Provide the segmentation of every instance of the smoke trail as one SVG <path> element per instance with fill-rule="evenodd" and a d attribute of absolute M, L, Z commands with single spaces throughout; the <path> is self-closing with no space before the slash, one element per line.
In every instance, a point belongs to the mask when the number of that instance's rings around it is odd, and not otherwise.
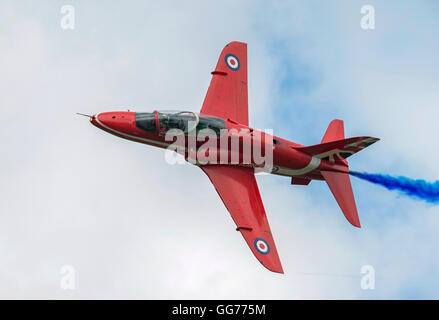
<path fill-rule="evenodd" d="M 401 176 L 397 177 L 393 177 L 388 175 L 378 174 L 372 174 L 361 172 L 350 171 L 350 174 L 357 177 L 382 186 L 390 190 L 397 190 L 401 193 L 416 199 L 423 200 L 430 203 L 439 203 L 439 181 L 432 182 L 428 182 L 420 179 L 416 180 Z"/>

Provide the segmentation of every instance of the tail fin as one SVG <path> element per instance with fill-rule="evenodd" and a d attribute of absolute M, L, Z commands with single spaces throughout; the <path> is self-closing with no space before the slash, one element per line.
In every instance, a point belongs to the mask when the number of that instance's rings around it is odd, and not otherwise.
<path fill-rule="evenodd" d="M 321 142 L 322 143 L 330 142 L 338 140 L 341 140 L 345 138 L 344 133 L 344 124 L 342 120 L 334 119 L 336 120 L 331 121 Z"/>
<path fill-rule="evenodd" d="M 346 158 L 360 151 L 379 140 L 379 139 L 371 137 L 358 137 L 345 139 L 344 132 L 344 125 L 342 120 L 335 119 L 330 123 L 321 143 L 317 145 L 296 148 L 314 157 L 332 162 L 342 164 L 348 167 L 348 163 Z M 329 187 L 347 220 L 354 226 L 361 228 L 349 175 L 347 173 L 328 171 L 321 171 L 322 175 Z"/>
<path fill-rule="evenodd" d="M 354 226 L 359 228 L 361 227 L 351 184 L 349 175 L 346 173 L 335 172 L 329 171 L 322 171 L 321 173 L 328 185 L 343 213 L 349 222 Z"/>
<path fill-rule="evenodd" d="M 354 154 L 360 151 L 379 140 L 378 138 L 368 137 L 357 137 L 345 139 L 344 134 L 344 124 L 342 120 L 335 119 L 330 123 L 322 140 L 321 144 L 304 147 L 296 147 L 296 149 L 318 158 L 329 161 L 342 163 L 347 166 L 349 165 L 345 159 Z"/>

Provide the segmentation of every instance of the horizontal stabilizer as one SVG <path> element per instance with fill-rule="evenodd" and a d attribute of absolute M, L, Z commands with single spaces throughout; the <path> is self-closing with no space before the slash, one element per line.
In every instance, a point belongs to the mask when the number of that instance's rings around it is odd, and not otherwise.
<path fill-rule="evenodd" d="M 356 153 L 360 151 L 379 140 L 378 138 L 370 137 L 355 137 L 353 138 L 343 139 L 330 142 L 322 143 L 317 145 L 301 147 L 296 147 L 294 148 L 315 157 L 321 159 L 333 162 L 338 161 L 343 161 L 347 166 L 347 163 L 343 160 Z"/>
<path fill-rule="evenodd" d="M 349 175 L 345 173 L 336 172 L 328 171 L 320 171 L 329 187 L 347 220 L 354 226 L 359 228 L 361 227 L 357 210 L 354 197 Z"/>

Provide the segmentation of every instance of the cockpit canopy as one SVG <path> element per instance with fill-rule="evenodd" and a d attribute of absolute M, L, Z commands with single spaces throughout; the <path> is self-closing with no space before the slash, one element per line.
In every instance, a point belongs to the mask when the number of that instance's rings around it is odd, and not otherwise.
<path fill-rule="evenodd" d="M 166 132 L 172 129 L 178 129 L 184 132 L 185 134 L 192 131 L 196 128 L 199 121 L 198 115 L 193 112 L 181 111 L 182 112 L 176 111 L 162 111 L 158 112 L 159 124 L 159 132 L 162 133 Z"/>
<path fill-rule="evenodd" d="M 185 134 L 193 132 L 195 128 L 197 133 L 203 129 L 210 129 L 214 131 L 218 137 L 221 129 L 226 129 L 226 125 L 223 119 L 206 115 L 202 115 L 188 111 L 157 111 L 150 113 L 135 113 L 136 125 L 139 128 L 152 133 L 158 131 L 161 135 L 172 129 L 176 129 L 180 130 Z M 157 130 L 157 119 L 159 126 L 159 130 Z"/>
<path fill-rule="evenodd" d="M 157 132 L 155 112 L 150 113 L 142 112 L 141 113 L 137 112 L 135 114 L 136 126 L 139 128 L 149 132 Z"/>

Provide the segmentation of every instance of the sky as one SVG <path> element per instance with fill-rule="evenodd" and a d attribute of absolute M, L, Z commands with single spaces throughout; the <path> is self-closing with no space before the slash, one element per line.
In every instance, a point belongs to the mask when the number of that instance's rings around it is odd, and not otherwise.
<path fill-rule="evenodd" d="M 248 42 L 249 125 L 262 129 L 273 129 L 275 135 L 306 145 L 319 143 L 331 119 L 344 119 L 346 136 L 371 135 L 382 140 L 349 159 L 352 170 L 399 175 L 435 181 L 439 175 L 436 123 L 439 116 L 438 5 L 436 1 L 134 1 L 43 1 L 1 1 L 0 6 L 0 114 L 4 120 L 0 128 L 3 150 L 0 165 L 0 298 L 25 299 L 334 299 L 439 299 L 439 207 L 413 200 L 352 177 L 362 229 L 354 228 L 347 222 L 324 182 L 313 181 L 307 187 L 290 185 L 290 179 L 270 175 L 256 176 L 285 274 L 269 273 L 253 256 L 205 174 L 195 166 L 167 165 L 163 150 L 119 139 L 91 126 L 87 120 L 74 114 L 122 110 L 148 111 L 167 108 L 199 111 L 221 50 L 230 40 Z M 375 30 L 363 30 L 360 25 L 362 5 L 375 6 Z M 375 269 L 375 288 L 367 290 L 361 288 L 361 268 L 367 264 Z M 75 8 L 75 28 L 67 31 L 60 26 L 64 4 Z M 74 288 L 63 288 L 63 266 L 71 266 L 74 273 Z"/>

